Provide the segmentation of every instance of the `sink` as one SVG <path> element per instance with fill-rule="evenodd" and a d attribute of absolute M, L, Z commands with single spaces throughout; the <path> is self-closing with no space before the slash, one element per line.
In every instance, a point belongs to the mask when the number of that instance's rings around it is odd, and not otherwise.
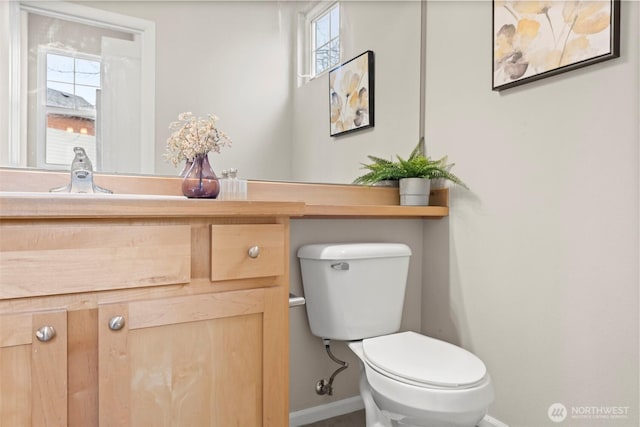
<path fill-rule="evenodd" d="M 0 197 L 38 198 L 55 198 L 57 199 L 72 198 L 103 199 L 122 200 L 188 200 L 186 196 L 163 195 L 139 194 L 125 194 L 93 193 L 74 193 L 52 192 L 22 192 L 0 191 Z"/>

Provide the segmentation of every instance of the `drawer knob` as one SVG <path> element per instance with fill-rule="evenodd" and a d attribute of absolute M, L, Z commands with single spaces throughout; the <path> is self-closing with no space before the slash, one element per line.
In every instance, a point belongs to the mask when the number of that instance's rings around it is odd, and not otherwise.
<path fill-rule="evenodd" d="M 120 330 L 124 327 L 125 323 L 125 320 L 123 316 L 118 315 L 113 317 L 109 320 L 109 327 L 112 331 L 116 331 Z"/>
<path fill-rule="evenodd" d="M 249 257 L 254 259 L 258 257 L 260 254 L 260 250 L 259 246 L 256 245 L 249 248 L 248 253 Z"/>
<path fill-rule="evenodd" d="M 51 326 L 45 325 L 47 326 L 43 326 L 36 331 L 35 335 L 38 340 L 42 342 L 47 342 L 51 340 L 56 336 L 56 332 L 53 326 Z"/>

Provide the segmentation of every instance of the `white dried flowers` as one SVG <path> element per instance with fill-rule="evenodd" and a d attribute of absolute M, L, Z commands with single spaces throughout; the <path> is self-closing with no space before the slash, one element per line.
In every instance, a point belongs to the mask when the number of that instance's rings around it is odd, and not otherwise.
<path fill-rule="evenodd" d="M 171 135 L 167 140 L 167 151 L 165 155 L 165 160 L 172 162 L 176 166 L 182 161 L 187 161 L 192 160 L 199 154 L 205 154 L 212 151 L 219 153 L 222 147 L 231 145 L 232 141 L 225 133 L 217 128 L 216 124 L 218 117 L 213 114 L 209 114 L 205 117 L 199 117 L 195 116 L 190 112 L 184 112 L 178 115 L 178 121 L 170 123 L 169 129 L 172 131 Z"/>

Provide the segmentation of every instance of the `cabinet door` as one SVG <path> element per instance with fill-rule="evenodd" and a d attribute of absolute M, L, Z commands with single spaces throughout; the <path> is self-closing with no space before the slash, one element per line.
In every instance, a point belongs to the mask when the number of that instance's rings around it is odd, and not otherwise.
<path fill-rule="evenodd" d="M 247 290 L 103 305 L 99 307 L 99 422 L 100 427 L 153 426 L 259 427 L 264 426 L 282 427 L 288 423 L 287 397 L 288 375 L 274 376 L 270 364 L 273 360 L 276 375 L 286 370 L 288 354 L 287 342 L 280 337 L 288 332 L 288 327 L 273 313 L 287 309 L 279 302 L 286 297 L 279 287 Z M 279 326 L 279 331 L 275 334 L 266 331 Z M 281 397 L 268 395 L 280 389 Z"/>
<path fill-rule="evenodd" d="M 67 426 L 67 311 L 47 311 L 45 312 L 0 315 L 0 426 Z"/>

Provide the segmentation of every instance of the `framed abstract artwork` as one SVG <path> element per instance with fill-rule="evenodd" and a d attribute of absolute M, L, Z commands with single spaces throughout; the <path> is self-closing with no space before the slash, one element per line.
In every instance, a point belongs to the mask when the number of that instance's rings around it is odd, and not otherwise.
<path fill-rule="evenodd" d="M 620 0 L 566 1 L 503 1 L 493 0 L 493 76 L 492 89 L 498 91 L 513 87 L 620 56 Z"/>
<path fill-rule="evenodd" d="M 374 53 L 369 50 L 360 55 L 336 67 L 329 72 L 330 133 L 332 137 L 374 126 Z"/>

